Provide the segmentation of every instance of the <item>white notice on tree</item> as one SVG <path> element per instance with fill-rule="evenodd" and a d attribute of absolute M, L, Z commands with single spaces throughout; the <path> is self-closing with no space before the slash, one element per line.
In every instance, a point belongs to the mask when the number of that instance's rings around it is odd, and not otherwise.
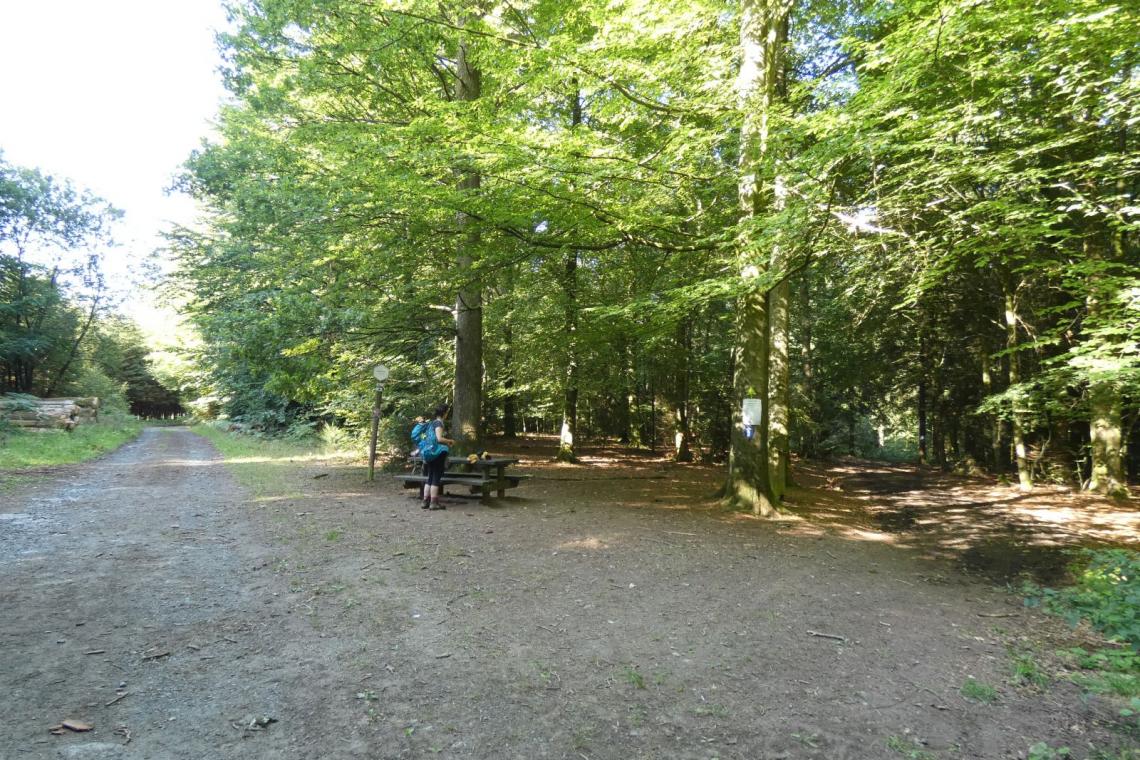
<path fill-rule="evenodd" d="M 742 425 L 758 426 L 761 424 L 762 410 L 762 400 L 755 398 L 744 398 L 742 405 Z"/>

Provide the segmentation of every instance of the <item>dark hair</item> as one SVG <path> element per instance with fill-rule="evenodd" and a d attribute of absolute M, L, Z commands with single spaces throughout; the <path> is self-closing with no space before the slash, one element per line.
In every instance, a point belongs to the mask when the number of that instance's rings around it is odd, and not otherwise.
<path fill-rule="evenodd" d="M 449 407 L 446 403 L 442 403 L 435 408 L 434 412 L 434 416 L 441 418 L 447 414 Z"/>

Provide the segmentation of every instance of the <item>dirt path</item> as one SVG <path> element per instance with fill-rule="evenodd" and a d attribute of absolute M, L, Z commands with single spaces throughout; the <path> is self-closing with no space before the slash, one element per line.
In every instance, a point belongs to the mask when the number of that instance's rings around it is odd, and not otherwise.
<path fill-rule="evenodd" d="M 142 437 L 103 461 L 80 467 L 40 484 L 5 508 L 0 536 L 0 572 L 6 581 L 0 593 L 0 669 L 8 686 L 0 701 L 5 727 L 0 740 L 0 758 L 234 757 L 241 748 L 241 732 L 228 725 L 250 713 L 279 713 L 285 696 L 274 672 L 275 649 L 283 633 L 276 620 L 285 613 L 254 568 L 267 562 L 266 548 L 240 508 L 241 499 L 208 442 L 187 432 L 148 429 Z M 53 736 L 47 730 L 68 717 L 96 725 L 90 734 Z M 258 738 L 268 751 L 284 747 L 283 736 L 268 733 Z"/>
<path fill-rule="evenodd" d="M 115 455 L 18 490 L 0 509 L 0 674 L 1 758 L 503 758 L 1018 758 L 1037 740 L 1073 747 L 1076 757 L 1124 745 L 1112 705 L 1061 681 L 1038 693 L 1010 686 L 1007 645 L 1032 645 L 1018 634 L 1064 635 L 1055 622 L 1038 617 L 991 584 L 889 543 L 826 533 L 805 536 L 804 522 L 760 523 L 693 507 L 715 477 L 711 470 L 600 460 L 589 468 L 530 464 L 537 477 L 495 507 L 453 499 L 447 512 L 424 512 L 392 482 L 365 484 L 359 467 L 321 469 L 282 462 L 280 496 L 253 498 L 240 490 L 205 442 L 185 430 L 151 430 Z M 998 688 L 992 705 L 965 699 L 959 691 L 969 676 Z M 52 736 L 48 729 L 67 717 L 94 724 L 93 732 Z"/>

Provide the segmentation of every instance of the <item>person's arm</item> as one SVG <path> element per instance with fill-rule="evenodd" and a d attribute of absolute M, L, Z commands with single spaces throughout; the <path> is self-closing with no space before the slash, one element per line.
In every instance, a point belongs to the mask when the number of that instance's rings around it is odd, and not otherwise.
<path fill-rule="evenodd" d="M 436 423 L 437 430 L 436 431 L 436 439 L 441 443 L 450 446 L 455 445 L 456 441 L 443 435 L 444 426 L 442 421 L 437 420 Z"/>

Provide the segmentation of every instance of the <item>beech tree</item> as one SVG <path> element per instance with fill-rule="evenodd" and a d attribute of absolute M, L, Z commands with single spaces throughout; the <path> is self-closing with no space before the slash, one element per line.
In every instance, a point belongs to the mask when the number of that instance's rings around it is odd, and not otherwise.
<path fill-rule="evenodd" d="M 42 172 L 6 163 L 0 153 L 0 393 L 8 391 L 52 395 L 77 372 L 80 346 L 96 321 L 110 305 L 100 267 L 103 249 L 110 244 L 110 227 L 121 214 L 103 200 Z"/>
<path fill-rule="evenodd" d="M 212 210 L 209 227 L 173 237 L 203 343 L 201 358 L 235 415 L 260 416 L 278 426 L 301 414 L 360 425 L 371 365 L 382 360 L 407 381 L 392 393 L 394 428 L 442 397 L 455 401 L 454 435 L 473 447 L 488 433 L 544 432 L 558 436 L 562 457 L 578 457 L 583 440 L 604 438 L 708 462 L 726 462 L 726 503 L 765 516 L 777 511 L 791 454 L 895 456 L 1015 477 L 1022 488 L 1041 478 L 1076 481 L 1105 492 L 1122 494 L 1137 411 L 1137 186 L 1135 10 L 1086 0 L 1039 2 L 772 0 L 477 3 L 446 8 L 416 0 L 361 5 L 340 0 L 248 0 L 234 4 L 235 31 L 223 40 L 233 104 L 220 114 L 220 136 L 190 157 L 182 184 Z M 764 419 L 746 436 L 741 404 L 757 398 Z"/>

